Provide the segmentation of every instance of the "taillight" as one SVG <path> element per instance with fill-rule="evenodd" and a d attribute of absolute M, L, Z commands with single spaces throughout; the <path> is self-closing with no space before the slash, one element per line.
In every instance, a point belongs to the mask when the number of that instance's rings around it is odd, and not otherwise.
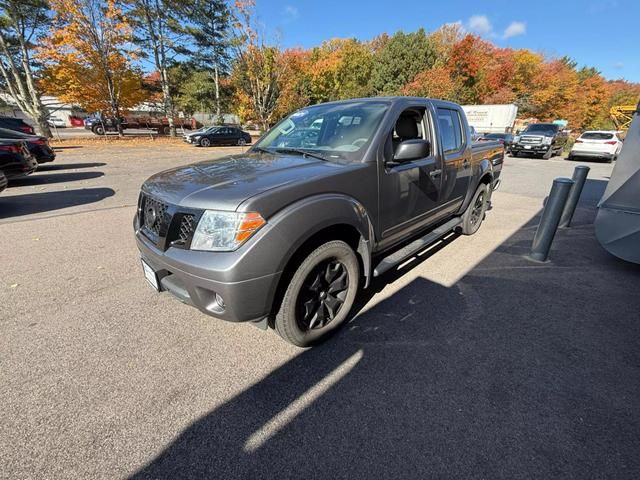
<path fill-rule="evenodd" d="M 0 145 L 0 151 L 5 151 L 11 153 L 18 153 L 20 152 L 20 148 L 16 145 Z"/>
<path fill-rule="evenodd" d="M 583 143 L 583 141 L 579 139 L 577 139 L 576 138 L 575 143 Z"/>
<path fill-rule="evenodd" d="M 617 143 L 617 141 L 613 140 L 611 141 L 606 141 L 605 144 L 610 145 L 616 145 Z"/>
<path fill-rule="evenodd" d="M 22 126 L 20 127 L 19 127 L 21 131 L 26 133 L 29 134 L 33 134 L 35 133 L 33 128 L 29 126 Z"/>
<path fill-rule="evenodd" d="M 45 145 L 47 144 L 47 140 L 44 138 L 39 138 L 30 142 L 31 143 L 39 145 Z"/>

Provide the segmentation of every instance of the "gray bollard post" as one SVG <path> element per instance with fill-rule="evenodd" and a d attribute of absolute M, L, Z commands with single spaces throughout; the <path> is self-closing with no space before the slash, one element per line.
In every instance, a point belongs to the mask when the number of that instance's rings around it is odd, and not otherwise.
<path fill-rule="evenodd" d="M 536 231 L 528 258 L 536 261 L 543 262 L 547 260 L 550 248 L 554 237 L 571 188 L 574 184 L 574 180 L 567 178 L 562 177 L 554 179 L 552 187 L 538 227 Z"/>
<path fill-rule="evenodd" d="M 580 165 L 575 167 L 572 178 L 575 183 L 571 188 L 566 205 L 562 214 L 559 225 L 560 228 L 569 227 L 574 214 L 590 169 L 590 167 L 584 165 Z"/>

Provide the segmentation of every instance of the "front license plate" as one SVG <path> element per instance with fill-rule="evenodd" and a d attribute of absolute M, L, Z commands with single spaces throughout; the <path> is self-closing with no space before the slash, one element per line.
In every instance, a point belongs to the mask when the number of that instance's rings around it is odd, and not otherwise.
<path fill-rule="evenodd" d="M 533 147 L 529 145 L 527 145 L 523 147 L 526 149 L 530 149 Z"/>
<path fill-rule="evenodd" d="M 143 269 L 144 275 L 146 279 L 153 288 L 157 291 L 159 291 L 158 279 L 156 274 L 154 270 L 143 260 L 141 260 Z"/>

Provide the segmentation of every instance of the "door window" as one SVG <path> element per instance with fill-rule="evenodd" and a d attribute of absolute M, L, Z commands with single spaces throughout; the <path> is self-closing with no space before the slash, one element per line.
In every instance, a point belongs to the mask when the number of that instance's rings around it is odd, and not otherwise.
<path fill-rule="evenodd" d="M 462 124 L 459 113 L 455 110 L 443 108 L 438 108 L 438 122 L 441 133 L 441 139 L 444 153 L 448 153 L 458 151 L 462 148 L 463 143 Z"/>

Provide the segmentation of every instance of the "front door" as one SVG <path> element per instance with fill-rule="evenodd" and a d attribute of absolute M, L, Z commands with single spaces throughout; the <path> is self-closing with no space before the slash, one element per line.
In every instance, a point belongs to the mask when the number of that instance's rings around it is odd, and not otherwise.
<path fill-rule="evenodd" d="M 379 207 L 382 244 L 391 244 L 411 230 L 429 222 L 430 214 L 438 203 L 442 172 L 437 152 L 434 151 L 433 130 L 430 116 L 424 106 L 403 110 L 396 122 L 393 131 L 389 132 L 384 151 L 384 165 L 381 166 Z M 426 157 L 399 163 L 393 161 L 394 153 L 402 142 L 409 140 L 427 140 L 430 144 L 430 152 Z"/>

